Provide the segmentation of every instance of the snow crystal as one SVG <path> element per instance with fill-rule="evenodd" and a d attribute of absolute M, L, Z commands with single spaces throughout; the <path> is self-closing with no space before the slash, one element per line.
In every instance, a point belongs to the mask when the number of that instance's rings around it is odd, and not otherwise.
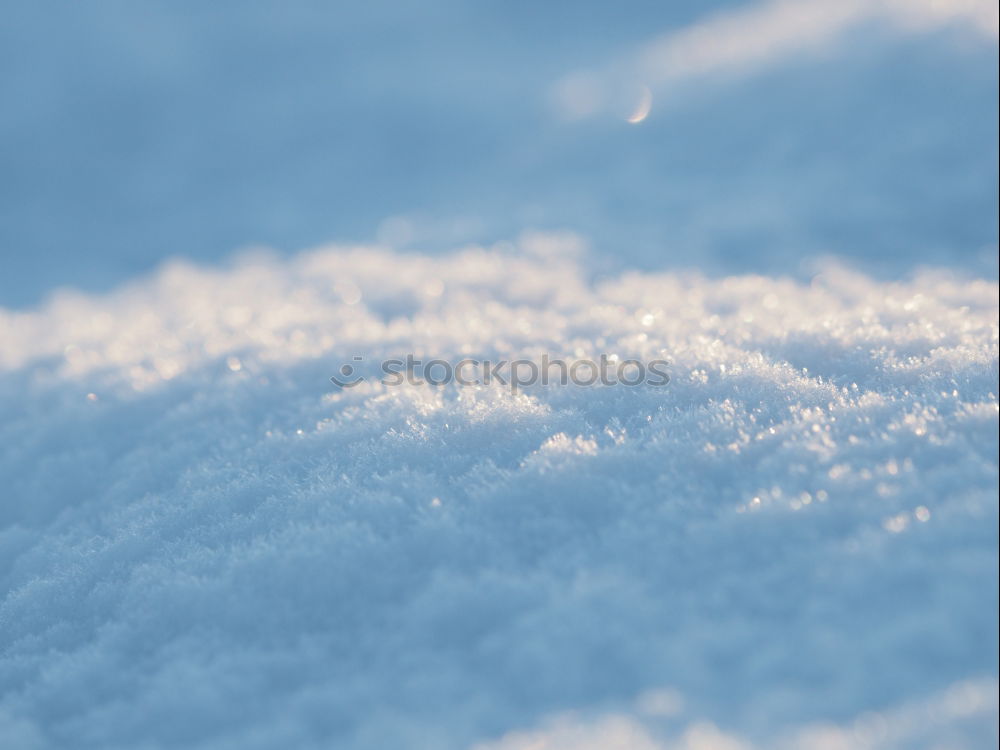
<path fill-rule="evenodd" d="M 972 744 L 996 740 L 998 284 L 931 270 L 891 284 L 832 266 L 805 283 L 781 278 L 636 272 L 602 279 L 567 238 L 533 237 L 519 247 L 474 248 L 435 258 L 364 247 L 323 249 L 286 260 L 259 256 L 216 269 L 179 263 L 102 296 L 62 292 L 34 311 L 0 311 L 0 581 L 0 743 L 5 747 L 603 748 L 771 747 L 807 736 L 812 747 L 922 747 L 926 737 Z M 372 380 L 340 390 L 328 378 L 359 355 L 365 368 L 406 353 L 427 357 L 617 357 L 671 362 L 667 387 L 386 387 Z"/>

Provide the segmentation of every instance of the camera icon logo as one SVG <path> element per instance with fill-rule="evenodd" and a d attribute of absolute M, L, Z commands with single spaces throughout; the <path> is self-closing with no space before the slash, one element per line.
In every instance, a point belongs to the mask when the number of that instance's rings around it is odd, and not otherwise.
<path fill-rule="evenodd" d="M 355 368 L 352 364 L 344 363 L 339 370 L 339 375 L 330 376 L 330 379 L 333 383 L 342 388 L 350 388 L 364 381 L 364 377 L 359 375 L 355 375 Z M 360 356 L 355 356 L 352 358 L 354 362 L 362 362 L 364 358 Z"/>

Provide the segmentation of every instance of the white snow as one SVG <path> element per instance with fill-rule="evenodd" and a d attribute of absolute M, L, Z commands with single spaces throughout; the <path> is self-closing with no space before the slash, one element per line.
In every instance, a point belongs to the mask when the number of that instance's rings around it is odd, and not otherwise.
<path fill-rule="evenodd" d="M 805 282 L 781 278 L 637 272 L 601 279 L 573 237 L 533 235 L 506 246 L 428 257 L 372 247 L 326 248 L 287 260 L 258 255 L 218 268 L 177 263 L 107 294 L 60 293 L 33 311 L 0 311 L 0 582 L 0 746 L 14 748 L 533 748 L 926 747 L 986 747 L 996 739 L 998 284 L 933 269 L 890 283 L 832 266 Z M 339 391 L 327 379 L 355 354 L 369 363 L 409 352 L 426 357 L 598 356 L 669 359 L 672 381 L 667 387 L 388 387 L 370 383 Z"/>
<path fill-rule="evenodd" d="M 760 746 L 722 730 L 708 722 L 694 722 L 673 732 L 662 729 L 670 725 L 664 720 L 680 710 L 675 695 L 668 697 L 670 711 L 650 711 L 648 695 L 638 701 L 633 715 L 605 715 L 589 721 L 571 714 L 552 718 L 542 730 L 509 732 L 502 740 L 477 745 L 473 750 L 754 750 L 757 746 L 783 750 L 852 750 L 871 747 L 892 748 L 988 747 L 995 743 L 995 730 L 989 731 L 989 723 L 996 718 L 997 686 L 995 679 L 959 682 L 925 700 L 902 705 L 883 713 L 867 712 L 844 724 L 822 723 L 792 729 Z M 661 728 L 660 734 L 670 738 L 655 740 L 650 724 Z"/>
<path fill-rule="evenodd" d="M 881 22 L 905 33 L 923 33 L 953 26 L 995 43 L 998 35 L 998 6 L 993 0 L 783 0 L 764 0 L 709 14 L 704 20 L 670 31 L 645 44 L 631 54 L 598 71 L 578 71 L 557 82 L 552 91 L 553 102 L 571 120 L 612 108 L 636 104 L 620 91 L 641 84 L 669 94 L 671 87 L 688 80 L 702 80 L 714 74 L 742 75 L 802 57 L 816 56 L 852 29 L 866 23 Z M 646 100 L 643 108 L 648 116 L 651 103 L 649 88 L 642 88 Z"/>

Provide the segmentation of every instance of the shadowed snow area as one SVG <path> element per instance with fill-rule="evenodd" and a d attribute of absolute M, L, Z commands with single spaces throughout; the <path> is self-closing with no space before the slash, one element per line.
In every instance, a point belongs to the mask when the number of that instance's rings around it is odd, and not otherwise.
<path fill-rule="evenodd" d="M 104 294 L 60 293 L 33 311 L 0 311 L 0 473 L 5 482 L 0 510 L 0 745 L 12 748 L 487 748 L 491 750 L 986 747 L 996 739 L 998 284 L 933 269 L 890 283 L 832 265 L 809 279 L 640 272 L 602 278 L 572 236 L 526 235 L 518 243 L 430 256 L 372 247 L 333 247 L 288 258 L 251 256 L 214 269 L 179 262 Z M 362 371 L 408 351 L 427 358 L 598 357 L 670 360 L 668 386 L 388 387 L 371 380 L 346 390 L 330 384 L 340 365 L 363 355 Z"/>
<path fill-rule="evenodd" d="M 25 0 L 6 3 L 0 47 L 0 305 L 31 309 L 59 285 L 104 292 L 174 256 L 215 263 L 236 248 L 267 245 L 288 253 L 327 242 L 386 242 L 401 251 L 435 253 L 467 242 L 490 243 L 529 228 L 574 230 L 589 237 L 609 268 L 696 269 L 717 276 L 748 273 L 811 275 L 813 259 L 833 254 L 886 279 L 927 264 L 960 267 L 991 277 L 997 269 L 997 2 L 993 0 L 563 0 L 463 3 L 452 0 L 372 0 L 347 6 L 322 0 L 98 1 L 86 3 Z"/>

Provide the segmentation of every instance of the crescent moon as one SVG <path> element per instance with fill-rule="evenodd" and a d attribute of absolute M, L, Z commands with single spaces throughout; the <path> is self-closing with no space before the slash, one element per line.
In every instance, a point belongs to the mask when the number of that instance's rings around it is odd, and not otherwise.
<path fill-rule="evenodd" d="M 640 92 L 639 99 L 631 113 L 626 119 L 630 124 L 637 124 L 643 121 L 650 113 L 652 102 L 652 93 L 648 87 L 642 86 Z"/>

